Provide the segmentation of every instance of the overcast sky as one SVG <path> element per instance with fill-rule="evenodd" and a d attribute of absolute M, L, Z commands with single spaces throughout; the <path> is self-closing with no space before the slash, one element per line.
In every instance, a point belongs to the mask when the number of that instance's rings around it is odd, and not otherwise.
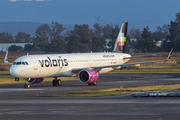
<path fill-rule="evenodd" d="M 164 24 L 169 24 L 171 20 L 175 20 L 175 14 L 180 12 L 180 0 L 0 0 L 0 22 L 10 22 L 19 21 L 30 22 L 51 23 L 52 21 L 56 21 L 62 24 L 93 24 L 97 22 L 97 18 L 100 18 L 102 24 L 121 24 L 125 21 L 128 21 L 131 27 L 137 28 L 141 23 L 145 28 L 145 25 L 149 25 L 151 29 L 155 29 L 155 26 L 161 26 Z"/>

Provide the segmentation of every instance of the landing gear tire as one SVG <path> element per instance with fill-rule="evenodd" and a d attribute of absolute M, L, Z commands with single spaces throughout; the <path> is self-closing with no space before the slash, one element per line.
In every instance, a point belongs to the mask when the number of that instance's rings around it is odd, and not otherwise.
<path fill-rule="evenodd" d="M 93 86 L 95 86 L 97 85 L 97 82 L 95 82 L 91 84 L 93 84 Z"/>
<path fill-rule="evenodd" d="M 88 83 L 88 86 L 93 86 L 91 85 L 96 86 L 97 84 L 97 82 L 93 82 L 95 83 Z"/>
<path fill-rule="evenodd" d="M 88 86 L 91 86 L 92 84 L 93 83 L 88 83 Z"/>
<path fill-rule="evenodd" d="M 60 79 L 58 79 L 56 83 L 58 85 L 56 86 L 61 86 L 62 83 Z"/>
<path fill-rule="evenodd" d="M 30 85 L 29 84 L 25 84 L 24 87 L 25 89 L 29 89 L 30 87 Z"/>
<path fill-rule="evenodd" d="M 62 83 L 60 79 L 56 80 L 55 78 L 52 82 L 52 85 L 55 86 L 61 86 Z"/>
<path fill-rule="evenodd" d="M 56 82 L 58 80 L 53 80 L 52 83 L 53 86 L 56 86 L 57 85 Z"/>

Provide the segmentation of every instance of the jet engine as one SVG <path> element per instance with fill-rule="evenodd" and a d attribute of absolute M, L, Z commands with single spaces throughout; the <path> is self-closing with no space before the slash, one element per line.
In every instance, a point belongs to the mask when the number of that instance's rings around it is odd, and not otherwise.
<path fill-rule="evenodd" d="M 31 78 L 28 82 L 31 84 L 35 84 L 40 83 L 45 79 L 43 78 Z"/>
<path fill-rule="evenodd" d="M 78 79 L 83 83 L 93 83 L 97 81 L 99 77 L 99 75 L 97 71 L 90 69 L 84 69 L 80 71 L 78 75 Z"/>

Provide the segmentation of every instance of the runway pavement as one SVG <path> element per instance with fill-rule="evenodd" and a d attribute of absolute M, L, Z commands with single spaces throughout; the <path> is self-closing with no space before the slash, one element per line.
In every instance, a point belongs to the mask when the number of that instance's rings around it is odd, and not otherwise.
<path fill-rule="evenodd" d="M 51 83 L 44 83 L 40 84 L 32 85 L 30 89 L 24 89 L 22 85 L 6 85 L 0 86 L 0 120 L 31 120 L 47 120 L 51 119 L 74 120 L 79 120 L 83 119 L 90 120 L 117 120 L 121 119 L 132 120 L 145 120 L 143 119 L 152 120 L 176 120 L 180 119 L 180 113 L 179 115 L 180 107 L 180 97 L 141 97 L 135 98 L 129 95 L 118 96 L 104 97 L 77 98 L 47 97 L 23 97 L 27 95 L 46 94 L 51 94 L 66 93 L 70 91 L 88 90 L 97 89 L 101 89 L 117 87 L 124 86 L 122 87 L 136 86 L 158 84 L 173 84 L 180 83 L 180 75 L 175 73 L 162 74 L 160 73 L 158 74 L 113 74 L 111 75 L 107 74 L 101 75 L 97 86 L 88 86 L 77 81 L 71 81 L 63 82 L 62 87 L 52 87 Z"/>
<path fill-rule="evenodd" d="M 89 86 L 86 84 L 82 84 L 81 82 L 77 81 L 68 81 L 62 82 L 62 86 L 58 86 L 56 87 L 52 86 L 52 83 L 48 83 L 32 84 L 30 89 L 24 89 L 24 84 L 8 85 L 4 85 L 0 86 L 0 98 L 3 97 L 19 97 L 33 95 L 37 95 L 42 94 L 40 95 L 50 94 L 54 94 L 67 93 L 73 91 L 93 90 L 102 89 L 122 87 L 132 87 L 148 85 L 169 84 L 173 84 L 180 83 L 180 74 L 178 73 L 162 73 L 138 74 L 126 74 L 122 73 L 124 74 L 108 74 L 100 75 L 100 77 L 98 81 L 97 86 Z"/>
<path fill-rule="evenodd" d="M 180 113 L 179 115 L 180 107 L 180 102 L 178 97 L 168 98 L 170 97 L 163 97 L 135 98 L 128 95 L 111 97 L 89 98 L 55 98 L 57 97 L 49 98 L 31 98 L 27 97 L 23 98 L 4 98 L 0 99 L 0 120 L 25 120 L 23 119 L 31 120 L 48 120 L 52 119 L 71 120 L 110 120 L 140 120 L 176 120 L 180 119 Z"/>

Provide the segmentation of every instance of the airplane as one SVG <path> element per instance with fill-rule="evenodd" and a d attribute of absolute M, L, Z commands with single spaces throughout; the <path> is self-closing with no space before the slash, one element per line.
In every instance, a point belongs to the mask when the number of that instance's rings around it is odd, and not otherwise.
<path fill-rule="evenodd" d="M 66 77 L 77 76 L 80 82 L 88 84 L 90 87 L 91 85 L 95 86 L 97 85 L 97 81 L 99 78 L 99 74 L 101 74 L 106 73 L 122 66 L 131 65 L 137 65 L 149 63 L 162 62 L 166 61 L 170 59 L 172 52 L 173 48 L 171 50 L 167 58 L 168 59 L 155 61 L 142 62 L 130 63 L 125 63 L 128 61 L 132 58 L 143 57 L 149 57 L 149 55 L 139 56 L 132 56 L 129 54 L 125 53 L 126 44 L 127 30 L 128 22 L 124 22 L 121 27 L 120 31 L 115 43 L 114 48 L 112 52 L 108 52 L 86 53 L 81 53 L 59 54 L 52 54 L 32 55 L 28 55 L 22 56 L 16 59 L 13 63 L 10 63 L 6 60 L 8 60 L 8 51 L 7 51 L 5 56 L 4 61 L 6 64 L 11 64 L 10 70 L 10 74 L 15 77 L 16 82 L 17 81 L 21 78 L 25 78 L 26 79 L 26 83 L 23 88 L 30 88 L 30 84 L 32 84 L 41 83 L 44 79 L 46 77 L 55 77 L 52 81 L 52 85 L 55 86 L 61 86 L 62 83 L 60 79 L 56 79 L 59 77 Z"/>

